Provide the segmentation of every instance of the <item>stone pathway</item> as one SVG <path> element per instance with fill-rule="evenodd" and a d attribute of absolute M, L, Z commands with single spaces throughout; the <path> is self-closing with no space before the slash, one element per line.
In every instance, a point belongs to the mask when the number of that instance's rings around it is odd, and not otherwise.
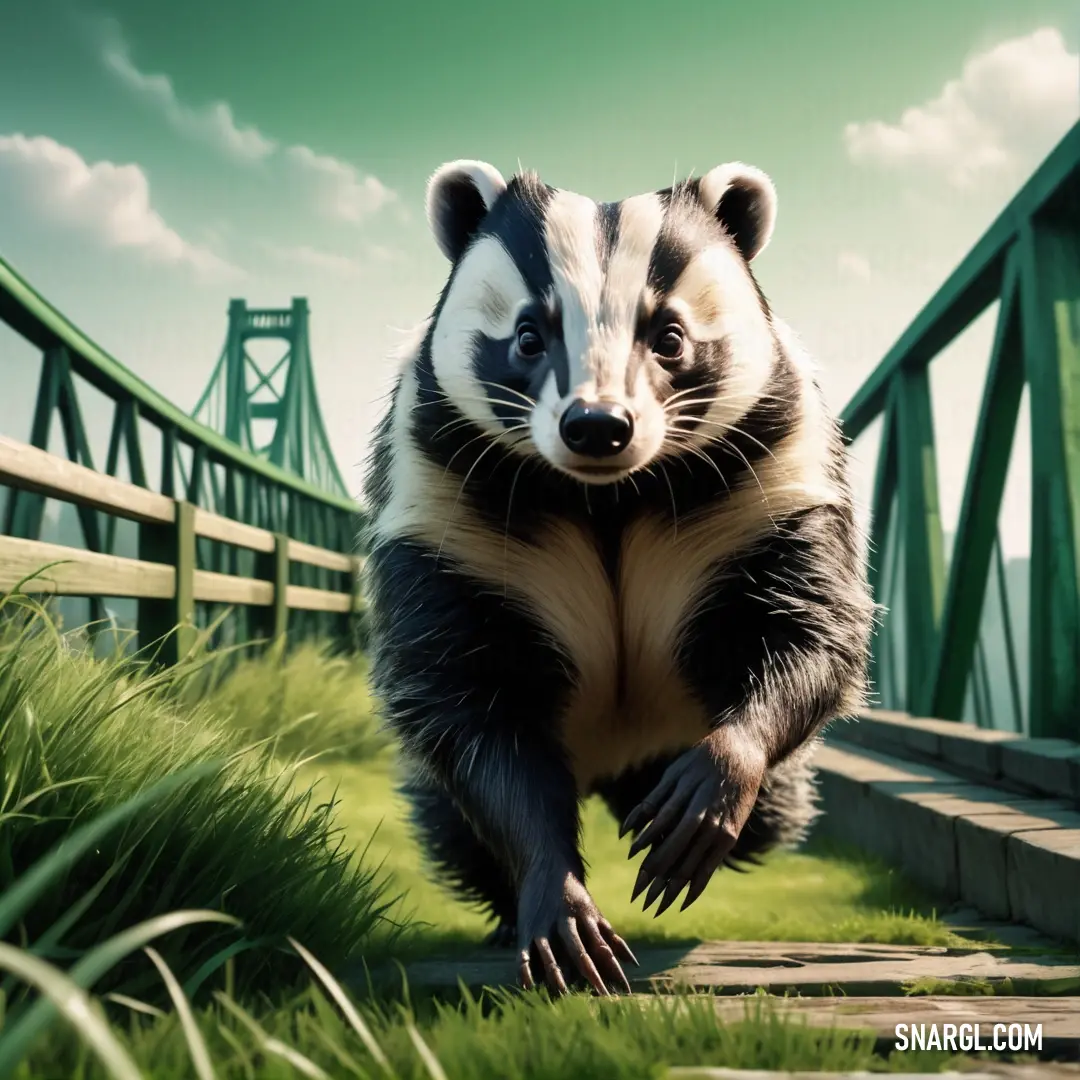
<path fill-rule="evenodd" d="M 720 1020 L 733 1024 L 766 1013 L 809 1026 L 871 1033 L 886 1055 L 896 1047 L 896 1025 L 944 1025 L 979 1024 L 983 1043 L 992 1038 L 994 1024 L 1042 1025 L 1042 1058 L 1080 1060 L 1080 958 L 1031 947 L 1049 944 L 1025 928 L 1014 927 L 1018 941 L 996 948 L 974 945 L 970 948 L 922 947 L 863 943 L 707 942 L 695 946 L 637 949 L 641 967 L 626 970 L 643 1004 L 677 988 L 712 992 Z M 485 987 L 515 985 L 514 951 L 486 949 L 469 953 L 415 962 L 404 968 L 410 991 L 454 995 L 461 981 L 473 994 Z M 1057 1064 L 1003 1068 L 972 1059 L 979 1071 L 960 1074 L 967 1080 L 1055 1080 L 1059 1076 L 1080 1080 L 1080 1070 L 1061 1072 Z M 718 1069 L 680 1069 L 664 1074 L 672 1080 L 771 1080 L 775 1076 L 821 1080 L 841 1074 L 789 1074 Z M 396 968 L 372 972 L 374 983 L 392 989 L 401 987 L 401 971 Z M 976 932 L 986 924 L 960 917 L 957 927 Z M 938 993 L 910 993 L 919 984 Z M 941 983 L 951 984 L 943 994 Z"/>
<path fill-rule="evenodd" d="M 869 996 L 902 995 L 919 981 L 936 980 L 970 984 L 974 994 L 995 986 L 1011 994 L 1054 995 L 1080 995 L 1080 960 L 1061 955 L 1032 955 L 974 947 L 970 949 L 869 944 L 708 942 L 691 947 L 644 948 L 637 950 L 640 968 L 625 968 L 635 991 L 662 991 L 681 987 L 730 994 L 752 993 L 760 987 L 774 995 L 827 996 Z M 419 991 L 454 991 L 461 979 L 470 990 L 515 983 L 514 951 L 489 949 L 448 958 L 419 961 L 405 967 L 409 986 Z M 400 974 L 396 969 L 378 973 L 374 981 L 400 985 Z"/>

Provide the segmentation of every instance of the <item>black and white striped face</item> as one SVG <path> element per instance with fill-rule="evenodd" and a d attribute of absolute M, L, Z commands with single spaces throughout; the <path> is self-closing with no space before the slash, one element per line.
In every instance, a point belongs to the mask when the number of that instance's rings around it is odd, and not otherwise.
<path fill-rule="evenodd" d="M 532 174 L 516 175 L 508 184 L 492 166 L 472 160 L 444 164 L 429 182 L 427 208 L 434 236 L 454 267 L 431 333 L 432 368 L 443 393 L 469 421 L 491 437 L 524 453 L 539 453 L 554 467 L 587 483 L 612 483 L 663 458 L 687 454 L 729 432 L 760 398 L 774 364 L 774 342 L 768 310 L 749 271 L 749 263 L 768 243 L 775 219 L 775 193 L 769 178 L 740 162 L 719 166 L 700 179 L 607 205 L 545 185 Z"/>

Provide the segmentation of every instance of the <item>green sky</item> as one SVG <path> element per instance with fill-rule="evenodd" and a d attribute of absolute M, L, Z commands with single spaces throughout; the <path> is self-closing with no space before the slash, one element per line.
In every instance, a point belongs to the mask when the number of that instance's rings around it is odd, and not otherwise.
<path fill-rule="evenodd" d="M 114 0 L 105 6 L 55 0 L 0 0 L 0 252 L 110 352 L 183 407 L 192 408 L 222 346 L 229 297 L 272 306 L 305 294 L 312 306 L 312 343 L 324 412 L 346 481 L 359 490 L 358 463 L 393 367 L 385 358 L 397 335 L 426 315 L 446 270 L 422 219 L 425 178 L 446 158 L 480 157 L 510 174 L 520 161 L 554 183 L 605 200 L 665 186 L 674 176 L 740 158 L 769 171 L 780 192 L 778 231 L 758 270 L 767 294 L 819 357 L 827 393 L 839 407 L 1024 179 L 1080 114 L 1080 24 L 1074 0 L 912 0 L 890 4 L 853 0 L 598 2 L 428 4 L 277 0 Z M 935 370 L 945 523 L 955 512 L 990 329 L 985 319 Z M 0 329 L 0 365 L 13 389 L 0 403 L 0 431 L 24 438 L 34 379 L 32 356 Z M 1022 527 L 1008 541 L 1017 551 L 1027 544 Z"/>

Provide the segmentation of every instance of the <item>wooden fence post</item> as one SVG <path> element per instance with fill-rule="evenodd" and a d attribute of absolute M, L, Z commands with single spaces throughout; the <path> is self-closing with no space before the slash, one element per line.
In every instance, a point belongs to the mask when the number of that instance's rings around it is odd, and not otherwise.
<path fill-rule="evenodd" d="M 274 550 L 258 555 L 256 573 L 259 579 L 272 582 L 274 588 L 272 605 L 258 609 L 257 615 L 259 636 L 266 639 L 273 645 L 280 643 L 287 634 L 289 627 L 288 589 L 290 576 L 289 535 L 282 533 L 274 533 Z"/>
<path fill-rule="evenodd" d="M 287 594 L 290 576 L 289 537 L 282 533 L 275 533 L 274 568 L 273 637 L 274 643 L 283 642 L 288 630 L 289 612 Z"/>
<path fill-rule="evenodd" d="M 194 592 L 196 563 L 195 524 L 195 507 L 189 502 L 176 500 L 174 521 L 168 524 L 142 523 L 139 530 L 139 559 L 168 564 L 175 569 L 175 591 L 172 599 L 140 599 L 138 605 L 138 634 L 140 650 L 159 642 L 154 658 L 157 664 L 173 665 L 190 652 L 197 639 Z"/>

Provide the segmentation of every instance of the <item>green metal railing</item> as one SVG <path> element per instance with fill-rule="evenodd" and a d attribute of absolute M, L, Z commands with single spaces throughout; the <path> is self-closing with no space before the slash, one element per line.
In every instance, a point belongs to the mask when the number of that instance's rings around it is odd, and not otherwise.
<path fill-rule="evenodd" d="M 957 268 L 842 412 L 845 437 L 853 443 L 880 419 L 881 437 L 872 500 L 870 575 L 875 597 L 889 609 L 874 643 L 873 673 L 879 701 L 887 707 L 1039 735 L 1080 736 L 1080 123 L 1072 129 Z M 30 432 L 31 445 L 46 450 L 58 416 L 68 459 L 95 468 L 79 404 L 78 378 L 112 399 L 114 411 L 103 472 L 116 476 L 123 453 L 133 483 L 212 512 L 330 551 L 352 552 L 359 507 L 343 495 L 318 409 L 307 348 L 306 307 L 263 313 L 232 307 L 226 349 L 201 405 L 207 407 L 216 386 L 225 401 L 222 423 L 241 432 L 237 442 L 187 416 L 89 340 L 0 259 L 0 319 L 43 352 L 43 361 Z M 931 361 L 997 300 L 997 324 L 951 557 L 947 559 L 940 511 L 929 368 Z M 1021 399 L 1026 388 L 1031 421 L 1031 545 L 1025 598 L 1016 597 L 1015 564 L 1005 561 L 997 528 Z M 297 366 L 293 393 L 274 391 L 270 402 L 254 400 L 271 383 L 275 370 L 256 371 L 256 387 L 247 390 L 245 336 L 266 336 L 259 316 L 291 317 L 297 325 L 269 327 L 290 343 L 287 358 Z M 40 539 L 45 497 L 30 490 L 9 491 L 2 523 L 6 536 Z M 258 577 L 254 553 L 204 537 L 197 540 L 200 569 Z M 77 512 L 86 548 L 103 554 L 114 551 L 117 520 L 85 504 Z M 325 567 L 293 565 L 289 584 L 347 591 L 348 583 Z M 149 422 L 160 438 L 160 482 L 150 483 L 139 421 Z M 251 421 L 270 418 L 280 425 L 261 456 L 252 451 Z M 296 629 L 322 631 L 337 615 L 296 611 Z M 320 460 L 318 486 L 295 473 Z M 1027 600 L 1027 627 L 1021 627 L 1017 600 Z M 237 638 L 247 633 L 241 612 Z"/>
<path fill-rule="evenodd" d="M 336 464 L 325 472 L 335 490 L 328 490 L 247 449 L 188 416 L 99 347 L 34 290 L 6 261 L 0 259 L 0 319 L 42 352 L 42 365 L 28 438 L 32 446 L 48 451 L 55 420 L 59 420 L 67 459 L 92 469 L 96 467 L 79 400 L 79 387 L 84 381 L 112 402 L 113 416 L 102 472 L 115 477 L 125 456 L 131 483 L 218 514 L 331 552 L 352 553 L 357 535 L 359 506 L 342 494 Z M 33 490 L 8 490 L 0 535 L 41 540 L 46 498 Z M 248 577 L 259 576 L 255 553 L 232 544 L 201 538 L 198 542 L 198 568 Z M 91 552 L 114 553 L 117 541 L 117 518 L 85 505 L 76 507 L 84 545 Z M 296 564 L 290 570 L 291 585 L 348 592 L 352 586 L 341 573 L 316 566 Z M 290 636 L 345 632 L 343 616 L 300 610 L 291 614 Z M 160 474 L 152 477 L 145 463 L 150 455 L 143 441 L 148 430 L 160 438 Z M 229 624 L 229 639 L 246 640 L 251 637 L 247 611 L 238 609 Z M 304 404 L 317 410 L 311 423 L 322 431 L 308 365 Z M 221 614 L 219 605 L 200 605 L 199 621 L 204 625 Z M 90 598 L 91 622 L 105 618 L 102 599 Z"/>
<path fill-rule="evenodd" d="M 870 575 L 876 598 L 890 609 L 875 640 L 872 670 L 882 706 L 956 721 L 972 715 L 977 723 L 1042 736 L 1080 737 L 1080 217 L 1080 127 L 1078 123 L 1064 138 L 909 327 L 841 413 L 846 438 L 853 443 L 880 416 L 882 425 L 872 501 Z M 996 300 L 1000 300 L 995 335 L 950 561 L 946 562 L 939 499 L 929 376 L 929 363 Z M 1021 646 L 1015 599 L 1000 544 L 998 524 L 1021 398 L 1026 386 L 1031 428 L 1031 546 L 1028 572 L 1026 649 Z M 990 641 L 987 618 L 991 596 L 996 602 L 997 641 Z"/>

